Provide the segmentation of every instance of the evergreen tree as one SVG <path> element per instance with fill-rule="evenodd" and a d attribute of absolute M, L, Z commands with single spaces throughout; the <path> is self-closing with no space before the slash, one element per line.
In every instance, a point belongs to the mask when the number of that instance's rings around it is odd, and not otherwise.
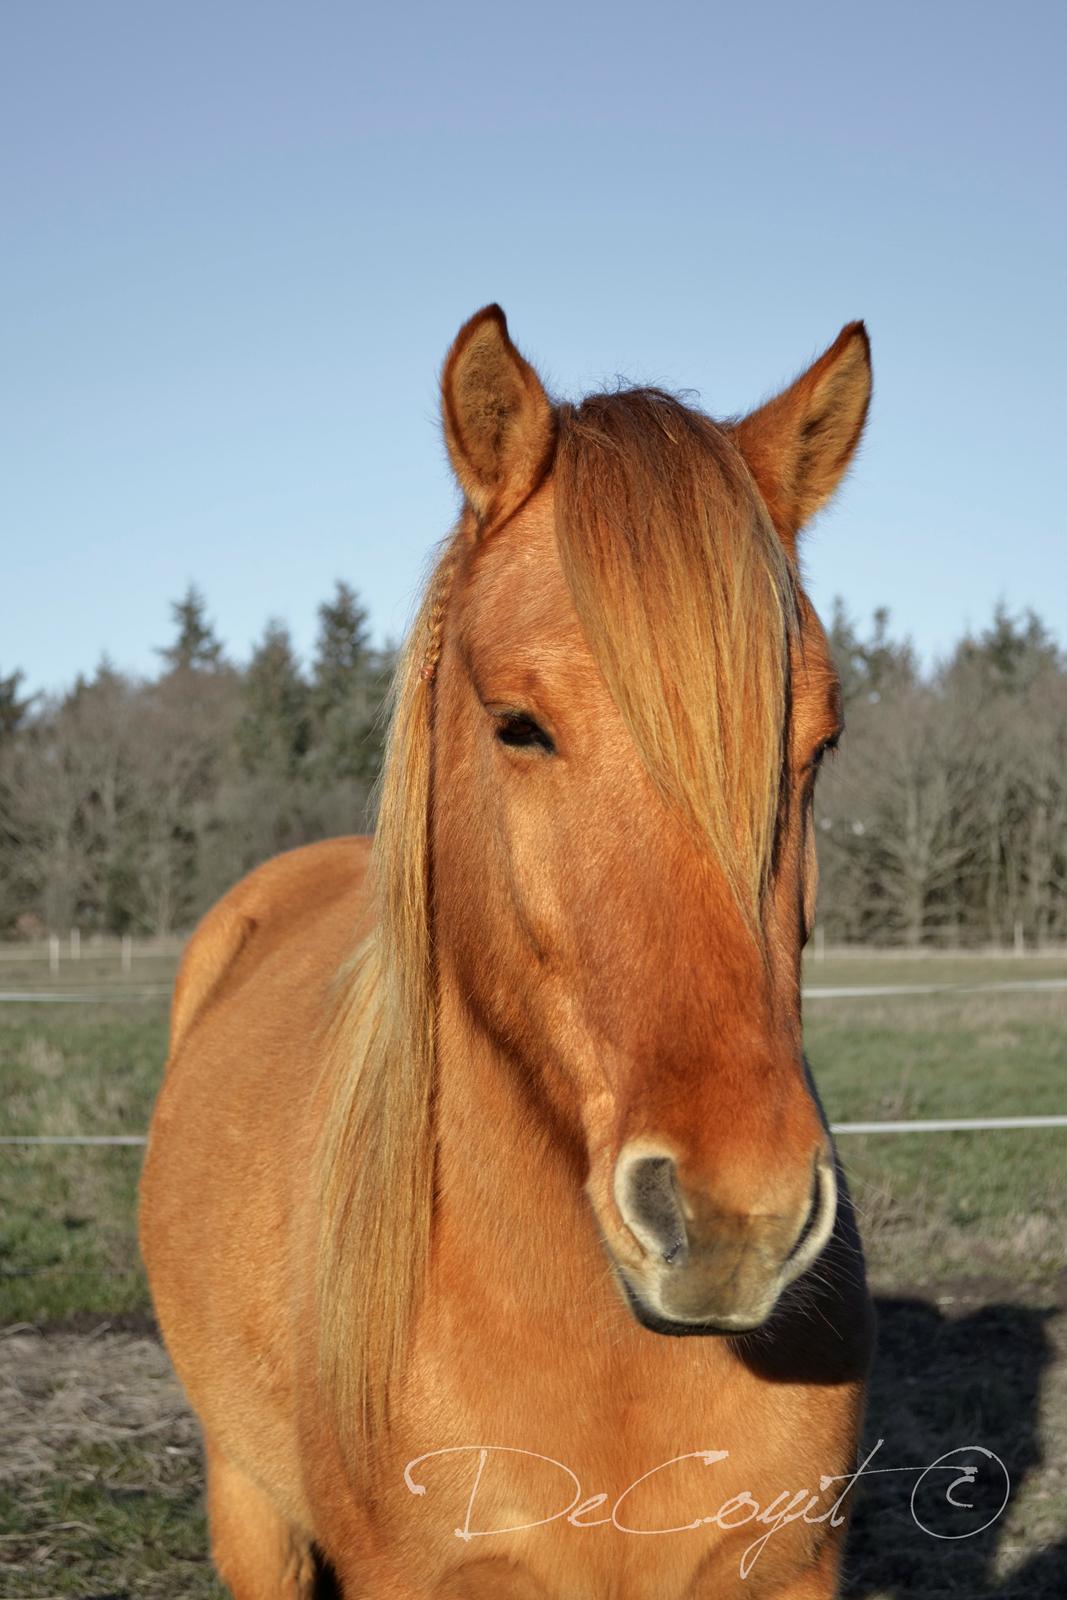
<path fill-rule="evenodd" d="M 976 673 L 983 693 L 1021 695 L 1044 672 L 1062 670 L 1063 659 L 1055 641 L 1044 623 L 1031 608 L 1018 618 L 1012 616 L 1001 600 L 995 608 L 991 624 L 975 640 L 968 635 L 958 647 L 949 672 Z"/>
<path fill-rule="evenodd" d="M 318 768 L 321 776 L 330 779 L 358 779 L 368 783 L 374 779 L 381 765 L 383 738 L 381 711 L 388 677 L 388 661 L 370 649 L 366 612 L 351 586 L 339 579 L 332 599 L 319 606 L 320 624 L 313 667 L 313 701 Z"/>
<path fill-rule="evenodd" d="M 222 646 L 206 616 L 206 601 L 201 591 L 191 583 L 184 596 L 171 604 L 172 617 L 176 630 L 176 638 L 172 645 L 157 648 L 157 652 L 163 659 L 169 672 L 204 671 L 217 671 L 223 664 Z"/>
<path fill-rule="evenodd" d="M 19 728 L 35 696 L 25 698 L 20 696 L 20 686 L 24 680 L 24 675 L 21 670 L 17 669 L 7 676 L 0 675 L 0 743 L 10 740 Z"/>
<path fill-rule="evenodd" d="M 367 683 L 369 664 L 369 634 L 366 610 L 360 603 L 354 590 L 343 580 L 337 580 L 334 598 L 319 606 L 320 625 L 313 668 L 315 709 L 319 717 L 324 719 L 337 707 L 350 704 Z"/>
<path fill-rule="evenodd" d="M 308 747 L 310 734 L 308 689 L 300 671 L 287 628 L 280 620 L 272 619 L 255 649 L 241 687 L 243 711 L 238 731 L 238 742 L 248 772 L 295 773 Z"/>
<path fill-rule="evenodd" d="M 893 640 L 889 635 L 890 612 L 885 608 L 876 609 L 872 617 L 872 631 L 867 639 L 862 638 L 839 597 L 835 597 L 828 636 L 841 683 L 845 706 L 861 697 L 876 704 L 883 695 L 912 686 L 918 678 L 918 668 L 910 642 Z"/>

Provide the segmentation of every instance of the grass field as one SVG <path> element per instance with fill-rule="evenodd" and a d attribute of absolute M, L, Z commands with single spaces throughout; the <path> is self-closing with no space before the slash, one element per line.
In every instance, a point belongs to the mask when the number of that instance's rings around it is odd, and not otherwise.
<path fill-rule="evenodd" d="M 840 1144 L 860 1212 L 882 1329 L 870 1420 L 889 1460 L 928 1460 L 971 1435 L 1012 1463 L 1018 1480 L 1006 1513 L 988 1534 L 955 1546 L 916 1537 L 906 1515 L 871 1491 L 857 1513 L 850 1595 L 861 1600 L 1067 1594 L 1067 1477 L 1067 1356 L 1060 1299 L 1067 1233 L 1067 1131 L 1037 1131 L 841 1138 Z M 36 1597 L 218 1596 L 206 1556 L 197 1437 L 153 1332 L 133 1231 L 138 1149 L 0 1147 L 0 1434 L 0 1600 Z M 1067 1112 L 1067 991 L 949 992 L 811 1000 L 806 1005 L 806 1045 L 829 1115 L 838 1121 Z M 102 1003 L 0 1003 L 0 1134 L 143 1133 L 165 1054 L 167 998 L 174 955 L 141 958 L 124 974 L 114 955 L 87 953 L 52 976 L 46 963 L 6 959 L 0 950 L 0 991 L 107 994 Z M 926 984 L 967 985 L 1067 976 L 1067 958 L 848 957 L 811 962 L 805 982 L 818 987 Z"/>

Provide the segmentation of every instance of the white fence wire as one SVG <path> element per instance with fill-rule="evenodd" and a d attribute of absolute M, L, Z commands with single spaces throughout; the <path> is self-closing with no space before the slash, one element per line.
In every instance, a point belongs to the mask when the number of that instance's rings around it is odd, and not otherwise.
<path fill-rule="evenodd" d="M 873 1135 L 1067 1128 L 1067 1115 L 1034 1116 L 830 1123 L 833 1135 Z M 0 1145 L 43 1146 L 119 1146 L 142 1147 L 148 1142 L 146 1135 L 55 1135 L 0 1136 Z"/>

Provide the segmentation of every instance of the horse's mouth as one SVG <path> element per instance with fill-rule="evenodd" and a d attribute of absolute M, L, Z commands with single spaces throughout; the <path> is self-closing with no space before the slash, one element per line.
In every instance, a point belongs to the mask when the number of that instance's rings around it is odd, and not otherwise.
<path fill-rule="evenodd" d="M 720 1320 L 678 1320 L 668 1318 L 646 1305 L 634 1289 L 621 1269 L 617 1269 L 617 1276 L 632 1314 L 641 1326 L 654 1333 L 672 1337 L 737 1337 L 759 1328 L 766 1320 L 766 1314 L 747 1319 L 735 1318 Z"/>

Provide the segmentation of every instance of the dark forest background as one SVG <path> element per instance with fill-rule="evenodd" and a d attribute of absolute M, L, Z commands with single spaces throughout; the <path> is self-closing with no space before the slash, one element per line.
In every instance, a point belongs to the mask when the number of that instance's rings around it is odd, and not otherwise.
<path fill-rule="evenodd" d="M 131 678 L 105 660 L 58 698 L 28 697 L 19 670 L 0 676 L 0 938 L 80 931 L 152 935 L 184 930 L 243 872 L 277 851 L 336 833 L 365 830 L 373 825 L 374 785 L 380 764 L 393 651 L 372 649 L 365 611 L 351 586 L 340 583 L 319 609 L 317 642 L 309 665 L 300 663 L 285 625 L 271 620 L 246 664 L 229 661 L 196 587 L 172 605 L 173 638 L 159 649 L 159 673 L 149 680 Z M 894 637 L 885 611 L 860 628 L 838 603 L 829 627 L 845 694 L 847 730 L 839 755 L 825 765 L 816 796 L 821 937 L 832 943 L 1044 946 L 1067 941 L 1067 656 L 1034 612 L 1015 617 L 999 606 L 986 629 L 964 637 L 946 661 L 924 672 L 908 642 Z"/>

